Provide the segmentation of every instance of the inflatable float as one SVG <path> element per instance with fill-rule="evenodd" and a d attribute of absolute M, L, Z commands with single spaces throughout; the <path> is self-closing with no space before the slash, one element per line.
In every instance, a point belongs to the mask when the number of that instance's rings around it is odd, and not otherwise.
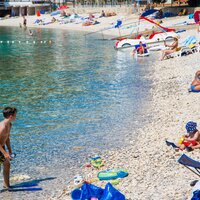
<path fill-rule="evenodd" d="M 99 180 L 110 180 L 119 178 L 123 178 L 127 176 L 128 176 L 128 174 L 127 170 L 120 168 L 115 168 L 117 169 L 112 169 L 106 170 L 99 172 L 97 176 Z"/>

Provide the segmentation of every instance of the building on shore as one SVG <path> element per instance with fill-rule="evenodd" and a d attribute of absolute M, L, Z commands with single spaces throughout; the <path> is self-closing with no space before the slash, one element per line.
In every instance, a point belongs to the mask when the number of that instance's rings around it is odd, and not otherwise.
<path fill-rule="evenodd" d="M 38 11 L 43 12 L 50 12 L 51 10 L 51 3 L 50 1 L 38 0 L 7 0 L 0 0 L 0 17 L 3 17 L 7 15 L 14 17 L 15 16 L 22 16 L 35 15 Z"/>

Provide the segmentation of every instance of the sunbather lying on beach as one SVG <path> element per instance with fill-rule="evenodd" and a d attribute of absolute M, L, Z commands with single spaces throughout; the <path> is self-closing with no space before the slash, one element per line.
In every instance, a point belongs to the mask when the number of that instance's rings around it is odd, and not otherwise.
<path fill-rule="evenodd" d="M 107 12 L 106 15 L 106 17 L 116 16 L 116 13 L 114 12 Z"/>
<path fill-rule="evenodd" d="M 200 70 L 199 70 L 195 73 L 195 77 L 191 84 L 190 88 L 187 90 L 190 92 L 200 92 Z"/>
<path fill-rule="evenodd" d="M 166 44 L 166 41 L 164 41 L 164 43 L 165 47 L 169 47 L 172 49 L 167 49 L 162 51 L 162 55 L 160 59 L 161 61 L 164 60 L 165 56 L 175 52 L 177 50 L 178 46 L 178 38 L 176 37 L 174 37 L 174 41 L 172 45 L 170 45 Z"/>
<path fill-rule="evenodd" d="M 187 150 L 191 150 L 195 149 L 200 148 L 200 133 L 197 129 L 197 124 L 198 123 L 194 122 L 191 121 L 186 124 L 187 135 L 186 133 L 181 139 L 177 145 L 178 146 L 180 150 L 184 150 L 186 148 Z"/>

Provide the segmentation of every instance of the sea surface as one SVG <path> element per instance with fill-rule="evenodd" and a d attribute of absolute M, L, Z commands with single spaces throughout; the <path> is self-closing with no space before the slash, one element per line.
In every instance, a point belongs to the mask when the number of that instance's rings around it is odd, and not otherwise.
<path fill-rule="evenodd" d="M 93 34 L 85 38 L 84 33 L 61 30 L 35 29 L 33 36 L 29 36 L 26 31 L 19 28 L 0 28 L 0 107 L 1 111 L 5 106 L 14 106 L 18 109 L 17 118 L 13 125 L 11 133 L 11 140 L 13 151 L 18 155 L 12 162 L 12 175 L 26 174 L 38 182 L 47 180 L 43 187 L 43 192 L 37 191 L 37 199 L 44 199 L 44 195 L 49 194 L 48 180 L 53 181 L 60 176 L 64 179 L 70 177 L 70 167 L 78 167 L 84 164 L 88 158 L 106 150 L 119 148 L 127 144 L 127 138 L 132 137 L 137 134 L 137 129 L 145 125 L 150 119 L 145 116 L 145 109 L 151 96 L 148 94 L 152 84 L 147 75 L 150 71 L 147 58 L 142 58 L 137 61 L 130 55 L 131 50 L 117 51 L 113 48 L 115 41 L 103 40 Z M 11 193 L 10 199 L 22 199 L 22 192 Z"/>

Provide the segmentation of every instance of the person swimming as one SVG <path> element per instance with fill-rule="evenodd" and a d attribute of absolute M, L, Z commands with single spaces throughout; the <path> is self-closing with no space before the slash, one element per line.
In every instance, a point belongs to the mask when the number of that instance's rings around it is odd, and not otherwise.
<path fill-rule="evenodd" d="M 138 47 L 133 50 L 133 53 L 137 53 L 136 52 L 141 55 L 142 54 L 144 54 L 146 49 L 145 45 L 144 47 L 142 41 L 139 42 L 139 47 Z"/>
<path fill-rule="evenodd" d="M 33 33 L 29 28 L 28 33 L 30 36 L 33 36 Z"/>

